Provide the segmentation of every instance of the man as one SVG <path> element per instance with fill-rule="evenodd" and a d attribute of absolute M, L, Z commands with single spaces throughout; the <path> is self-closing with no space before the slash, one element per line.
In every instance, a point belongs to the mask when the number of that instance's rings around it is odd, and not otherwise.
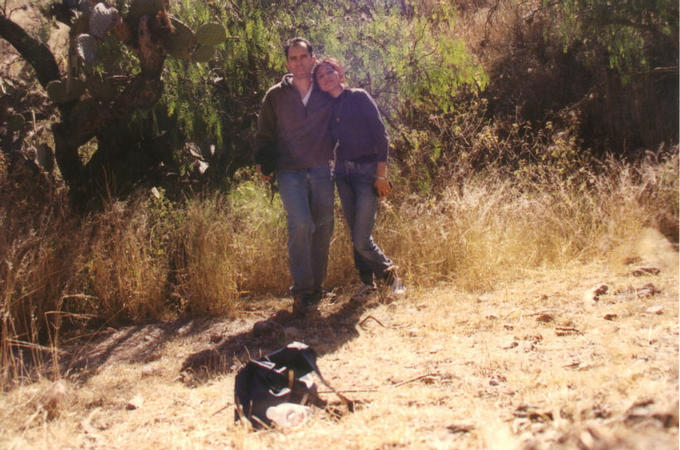
<path fill-rule="evenodd" d="M 304 38 L 293 38 L 285 44 L 286 67 L 291 72 L 285 75 L 281 81 L 269 89 L 265 95 L 260 113 L 256 138 L 256 167 L 262 178 L 268 181 L 275 174 L 283 204 L 287 215 L 289 266 L 293 281 L 291 289 L 294 299 L 294 312 L 301 313 L 315 307 L 322 297 L 322 285 L 326 275 L 330 240 L 333 229 L 333 201 L 334 189 L 329 162 L 332 158 L 333 143 L 328 131 L 332 113 L 332 98 L 315 87 L 312 78 L 312 70 L 316 61 L 311 44 Z"/>

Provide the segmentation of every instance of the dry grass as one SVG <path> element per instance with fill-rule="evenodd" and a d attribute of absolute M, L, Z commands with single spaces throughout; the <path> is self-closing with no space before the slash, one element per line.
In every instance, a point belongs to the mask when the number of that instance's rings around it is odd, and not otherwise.
<path fill-rule="evenodd" d="M 320 441 L 328 448 L 677 448 L 678 399 L 678 280 L 677 253 L 656 233 L 641 238 L 638 245 L 612 253 L 613 264 L 574 265 L 558 270 L 537 270 L 519 281 L 499 284 L 479 296 L 448 285 L 432 289 L 412 289 L 408 298 L 392 304 L 372 304 L 345 333 L 342 326 L 324 330 L 323 320 L 299 329 L 302 338 L 321 351 L 320 368 L 337 389 L 362 391 L 346 393 L 363 404 L 356 412 L 335 420 L 319 409 L 310 422 L 297 429 L 250 432 L 233 423 L 233 372 L 215 375 L 191 388 L 177 379 L 184 358 L 207 347 L 214 333 L 222 333 L 227 340 L 248 330 L 254 321 L 270 314 L 271 308 L 288 307 L 288 301 L 277 301 L 239 321 L 210 320 L 195 334 L 196 323 L 187 323 L 168 336 L 157 325 L 116 331 L 112 337 L 121 343 L 85 377 L 68 377 L 54 384 L 46 380 L 6 392 L 0 399 L 1 420 L 0 445 L 4 448 L 158 448 L 306 448 Z M 620 256 L 662 270 L 658 275 L 634 276 Z M 584 295 L 602 283 L 609 289 L 596 302 Z M 140 359 L 134 345 L 155 344 L 153 352 Z M 243 342 L 254 356 L 266 349 L 247 339 Z M 337 304 L 322 306 L 324 318 L 347 299 L 342 295 Z M 83 352 L 99 350 L 103 343 L 82 347 Z M 650 282 L 658 292 L 647 296 Z M 128 336 L 123 346 L 120 336 Z"/>
<path fill-rule="evenodd" d="M 282 324 L 284 332 L 265 337 L 251 332 L 253 323 L 290 307 L 284 214 L 278 197 L 271 201 L 265 187 L 247 177 L 227 195 L 211 195 L 174 204 L 162 192 L 126 202 L 111 202 L 105 210 L 78 222 L 48 201 L 38 213 L 20 215 L 38 208 L 11 189 L 2 190 L 1 234 L 2 378 L 0 448 L 92 447 L 97 448 L 194 448 L 212 446 L 243 448 L 281 447 L 302 448 L 321 441 L 331 448 L 677 448 L 678 332 L 678 254 L 664 236 L 678 237 L 678 156 L 669 152 L 632 165 L 611 161 L 565 175 L 549 163 L 525 168 L 513 176 L 492 170 L 460 178 L 428 195 L 399 193 L 383 203 L 375 239 L 397 263 L 410 289 L 409 298 L 394 304 L 353 307 L 345 293 L 355 279 L 346 227 L 338 211 L 327 286 L 339 289 L 338 302 L 322 306 L 322 319 L 301 323 L 292 319 Z M 305 341 L 321 352 L 320 366 L 335 385 L 363 403 L 355 413 L 336 419 L 321 411 L 301 429 L 252 433 L 232 423 L 233 371 L 249 357 L 270 351 L 292 339 Z M 186 371 L 205 355 L 218 357 L 227 366 L 204 373 Z M 659 269 L 659 274 L 632 275 L 637 266 Z M 604 283 L 609 289 L 594 302 L 591 289 Z M 2 182 L 16 187 L 11 173 Z M 93 332 L 90 342 L 82 333 Z"/>
<path fill-rule="evenodd" d="M 574 261 L 586 262 L 599 257 L 636 236 L 647 227 L 664 230 L 668 236 L 677 236 L 677 184 L 673 178 L 678 169 L 676 156 L 660 164 L 649 161 L 638 167 L 610 161 L 601 177 L 591 174 L 578 179 L 565 181 L 560 174 L 545 173 L 538 183 L 507 179 L 492 173 L 484 177 L 467 179 L 460 188 L 455 186 L 447 188 L 435 199 L 423 199 L 415 195 L 395 205 L 387 204 L 377 233 L 379 242 L 384 243 L 389 255 L 394 255 L 410 281 L 426 286 L 447 279 L 468 290 L 486 290 L 501 281 L 517 279 L 526 270 L 531 271 L 540 267 L 560 267 Z"/>
<path fill-rule="evenodd" d="M 30 202 L 7 195 L 0 248 L 6 259 L 1 268 L 4 282 L 0 290 L 4 310 L 2 331 L 3 380 L 15 382 L 19 377 L 31 376 L 30 370 L 18 369 L 14 360 L 16 346 L 57 344 L 63 331 L 214 314 L 238 315 L 244 297 L 271 295 L 285 296 L 290 282 L 287 264 L 285 220 L 279 198 L 270 199 L 263 185 L 245 180 L 227 196 L 214 195 L 174 205 L 162 195 L 145 195 L 129 203 L 111 202 L 105 210 L 78 223 L 68 218 L 68 212 L 48 207 L 33 215 L 9 215 L 8 211 L 30 210 Z M 660 161 L 651 159 L 636 165 L 608 162 L 600 174 L 586 171 L 573 179 L 537 168 L 538 180 L 523 177 L 512 179 L 494 172 L 467 178 L 462 183 L 442 189 L 434 197 L 398 195 L 383 203 L 375 239 L 396 262 L 409 285 L 423 288 L 447 281 L 466 291 L 483 292 L 501 283 L 519 279 L 534 271 L 600 259 L 649 228 L 661 230 L 667 235 L 677 235 L 677 154 Z M 327 288 L 343 287 L 356 281 L 347 232 L 338 207 L 336 230 L 332 244 Z"/>

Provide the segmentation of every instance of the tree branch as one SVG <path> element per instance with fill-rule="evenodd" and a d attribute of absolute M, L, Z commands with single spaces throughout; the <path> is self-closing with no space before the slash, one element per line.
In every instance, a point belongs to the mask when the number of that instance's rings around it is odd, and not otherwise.
<path fill-rule="evenodd" d="M 24 29 L 6 16 L 3 13 L 0 17 L 0 36 L 12 45 L 30 65 L 34 68 L 38 80 L 44 88 L 49 82 L 60 78 L 60 72 L 54 56 L 45 43 L 41 42 L 28 34 Z"/>

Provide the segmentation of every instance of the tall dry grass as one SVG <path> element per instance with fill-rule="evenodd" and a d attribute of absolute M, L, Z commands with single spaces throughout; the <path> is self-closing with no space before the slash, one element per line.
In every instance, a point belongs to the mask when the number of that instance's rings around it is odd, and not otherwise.
<path fill-rule="evenodd" d="M 1 284 L 2 384 L 31 375 L 31 368 L 55 356 L 46 350 L 69 334 L 89 328 L 208 314 L 235 315 L 251 295 L 285 296 L 290 282 L 287 262 L 285 217 L 278 195 L 271 199 L 267 187 L 248 174 L 227 195 L 212 194 L 173 204 L 161 193 L 142 192 L 134 201 L 109 203 L 105 210 L 77 221 L 66 209 L 42 208 L 37 213 L 27 204 L 5 195 L 0 216 Z M 375 232 L 376 240 L 399 266 L 408 286 L 423 287 L 447 281 L 469 291 L 483 291 L 503 281 L 518 279 L 538 268 L 556 267 L 575 262 L 603 259 L 647 228 L 657 228 L 677 243 L 678 209 L 678 152 L 667 152 L 633 164 L 611 159 L 591 168 L 583 167 L 570 176 L 539 164 L 510 176 L 507 171 L 491 169 L 473 174 L 427 194 L 401 192 L 382 203 Z M 338 207 L 327 288 L 347 285 L 356 281 L 347 231 Z M 34 352 L 30 358 L 17 358 L 19 352 Z"/>
<path fill-rule="evenodd" d="M 378 228 L 379 241 L 395 256 L 411 284 L 429 285 L 442 280 L 450 281 L 468 290 L 484 290 L 504 280 L 515 279 L 538 267 L 558 267 L 574 262 L 601 259 L 627 241 L 636 237 L 647 227 L 662 230 L 672 241 L 677 242 L 678 190 L 678 159 L 676 153 L 661 161 L 651 158 L 634 165 L 610 159 L 597 170 L 582 170 L 578 177 L 567 179 L 559 172 L 546 171 L 535 184 L 522 179 L 511 179 L 493 172 L 466 180 L 461 187 L 448 187 L 435 198 L 426 199 L 415 196 L 385 209 Z"/>

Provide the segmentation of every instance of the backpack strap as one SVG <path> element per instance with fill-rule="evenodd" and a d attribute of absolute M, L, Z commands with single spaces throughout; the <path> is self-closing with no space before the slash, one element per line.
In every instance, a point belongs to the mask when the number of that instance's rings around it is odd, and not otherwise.
<path fill-rule="evenodd" d="M 286 366 L 295 372 L 295 379 L 303 376 L 310 372 L 314 371 L 323 384 L 340 398 L 340 399 L 348 408 L 350 412 L 354 412 L 354 402 L 350 400 L 331 386 L 329 382 L 324 378 L 316 362 L 317 355 L 315 351 L 306 344 L 295 341 L 288 344 L 287 346 L 267 355 L 266 359 L 273 362 L 278 365 Z"/>
<path fill-rule="evenodd" d="M 350 412 L 354 412 L 354 402 L 349 399 L 334 388 L 330 384 L 323 376 L 320 371 L 316 363 L 315 355 L 311 356 L 310 352 L 305 351 L 301 351 L 301 353 L 304 358 L 311 367 L 316 374 L 324 385 L 337 395 L 340 400 L 345 404 Z"/>

